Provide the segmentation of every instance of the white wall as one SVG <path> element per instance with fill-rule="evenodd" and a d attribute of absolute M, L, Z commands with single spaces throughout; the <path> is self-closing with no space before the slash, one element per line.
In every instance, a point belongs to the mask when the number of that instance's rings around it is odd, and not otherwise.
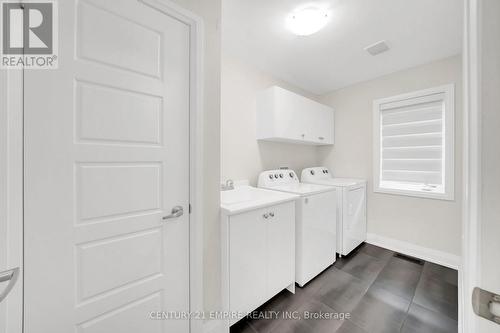
<path fill-rule="evenodd" d="M 402 71 L 335 91 L 321 97 L 323 103 L 333 106 L 336 110 L 335 143 L 333 147 L 318 147 L 318 162 L 332 169 L 337 177 L 358 177 L 368 179 L 368 232 L 374 234 L 455 255 L 460 255 L 461 230 L 462 178 L 462 100 L 461 57 L 456 56 L 439 61 Z M 448 201 L 375 193 L 373 192 L 372 161 L 372 101 L 376 99 L 432 87 L 449 83 L 455 83 L 455 117 L 456 121 L 455 130 L 455 201 Z"/>
<path fill-rule="evenodd" d="M 277 85 L 313 99 L 317 97 L 257 70 L 247 66 L 227 56 L 223 53 L 221 87 L 221 177 L 223 181 L 230 179 L 236 180 L 249 179 L 252 185 L 256 185 L 258 174 L 262 171 L 287 166 L 299 173 L 305 167 L 315 166 L 317 158 L 317 152 L 315 147 L 295 144 L 266 142 L 257 142 L 256 137 L 256 93 L 273 85 Z"/>

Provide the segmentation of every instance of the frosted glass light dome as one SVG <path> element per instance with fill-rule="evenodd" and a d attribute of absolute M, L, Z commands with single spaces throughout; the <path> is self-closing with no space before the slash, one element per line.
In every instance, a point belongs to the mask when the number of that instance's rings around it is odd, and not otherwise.
<path fill-rule="evenodd" d="M 305 8 L 300 9 L 293 12 L 287 17 L 287 26 L 290 31 L 295 34 L 301 36 L 306 36 L 311 35 L 317 32 L 323 28 L 327 23 L 329 19 L 328 11 L 320 8 L 310 6 Z"/>

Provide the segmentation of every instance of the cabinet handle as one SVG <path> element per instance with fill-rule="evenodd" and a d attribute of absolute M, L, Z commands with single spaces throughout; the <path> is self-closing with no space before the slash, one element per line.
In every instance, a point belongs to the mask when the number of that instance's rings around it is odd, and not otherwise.
<path fill-rule="evenodd" d="M 266 214 L 263 214 L 264 219 L 268 219 L 269 218 L 269 214 L 268 213 L 264 213 Z"/>
<path fill-rule="evenodd" d="M 324 137 L 321 136 L 317 138 L 320 140 L 324 140 Z"/>
<path fill-rule="evenodd" d="M 301 134 L 301 137 L 304 139 L 305 138 L 305 134 Z"/>

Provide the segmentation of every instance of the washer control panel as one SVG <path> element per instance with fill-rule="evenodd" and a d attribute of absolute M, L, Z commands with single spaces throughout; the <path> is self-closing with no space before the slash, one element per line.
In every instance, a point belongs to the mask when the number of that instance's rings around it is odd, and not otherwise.
<path fill-rule="evenodd" d="M 258 183 L 258 187 L 269 187 L 286 184 L 295 183 L 299 183 L 299 179 L 294 171 L 289 169 L 283 170 L 285 169 L 279 169 L 277 170 L 270 170 L 261 172 L 259 176 Z"/>
<path fill-rule="evenodd" d="M 330 172 L 326 167 L 313 167 L 311 168 L 307 168 L 302 170 L 301 175 L 301 180 L 304 182 L 308 182 L 313 180 L 324 179 L 332 178 L 333 176 Z"/>

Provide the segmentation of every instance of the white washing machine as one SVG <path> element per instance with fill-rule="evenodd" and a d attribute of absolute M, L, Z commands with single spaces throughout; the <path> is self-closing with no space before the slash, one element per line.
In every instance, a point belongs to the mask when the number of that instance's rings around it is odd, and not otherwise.
<path fill-rule="evenodd" d="M 366 180 L 361 179 L 339 178 L 335 178 L 327 168 L 323 167 L 315 167 L 302 170 L 301 177 L 301 181 L 304 183 L 318 184 L 331 186 L 337 189 L 338 196 L 337 199 L 337 252 L 341 255 L 346 255 L 366 240 L 367 234 L 366 199 Z"/>
<path fill-rule="evenodd" d="M 262 172 L 259 176 L 258 187 L 300 195 L 296 202 L 296 241 L 295 254 L 296 268 L 295 281 L 302 287 L 309 281 L 335 262 L 336 242 L 336 189 L 326 186 L 300 183 L 296 173 L 292 170 L 271 170 Z"/>

